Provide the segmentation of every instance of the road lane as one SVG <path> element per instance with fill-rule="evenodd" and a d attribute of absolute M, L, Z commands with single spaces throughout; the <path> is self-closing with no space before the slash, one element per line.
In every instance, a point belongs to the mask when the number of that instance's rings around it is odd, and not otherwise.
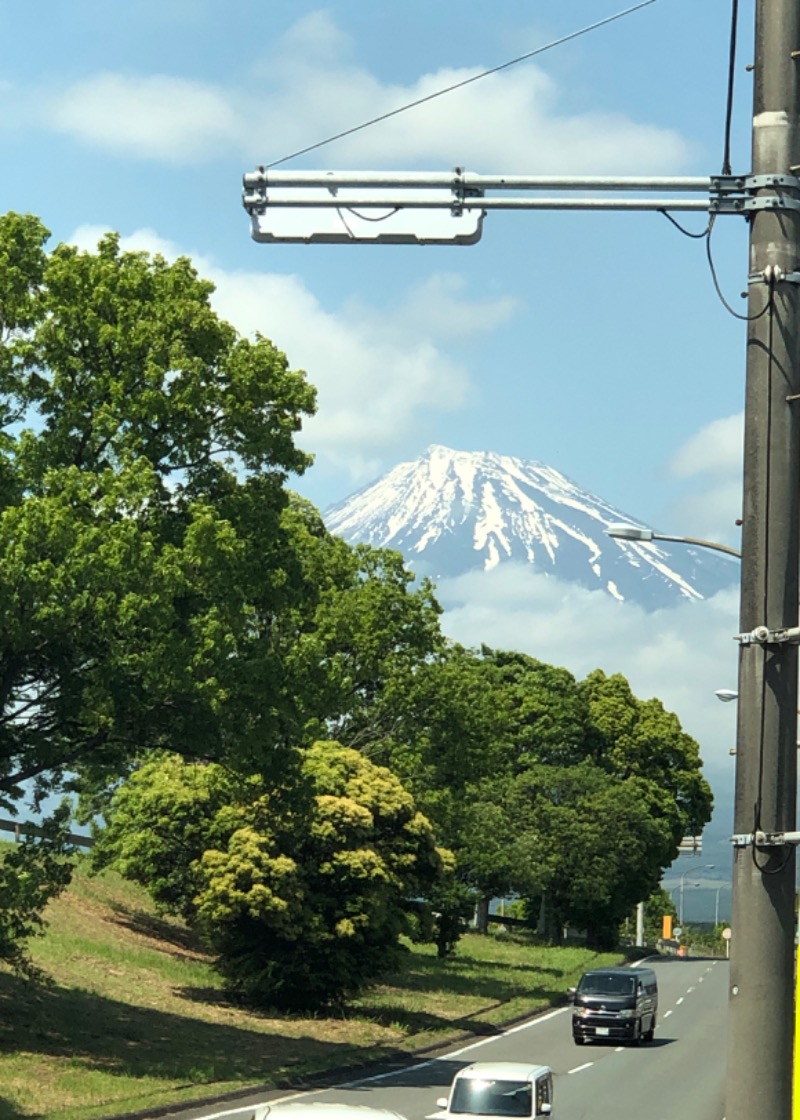
<path fill-rule="evenodd" d="M 559 1077 L 555 1090 L 555 1120 L 667 1120 L 681 1115 L 682 1120 L 722 1120 L 724 1113 L 724 1085 L 726 1050 L 725 1020 L 728 968 L 726 962 L 703 962 L 685 961 L 664 976 L 659 1003 L 660 1016 L 654 1043 L 640 1048 L 609 1046 L 579 1047 L 580 1059 L 566 1077 Z"/>
<path fill-rule="evenodd" d="M 722 1120 L 726 1045 L 727 961 L 691 959 L 653 961 L 659 980 L 659 1011 L 655 1042 L 635 1048 L 600 1043 L 576 1047 L 571 1038 L 571 1008 L 563 1007 L 497 1035 L 459 1047 L 440 1057 L 310 1093 L 288 1093 L 273 1098 L 271 1104 L 282 1100 L 331 1101 L 397 1110 L 410 1120 L 424 1120 L 437 1112 L 437 1098 L 445 1096 L 455 1071 L 474 1061 L 507 1060 L 548 1064 L 554 1071 L 554 1120 L 675 1120 Z M 192 1113 L 207 1120 L 250 1120 L 254 1108 L 246 1103 L 227 1111 L 220 1107 Z"/>

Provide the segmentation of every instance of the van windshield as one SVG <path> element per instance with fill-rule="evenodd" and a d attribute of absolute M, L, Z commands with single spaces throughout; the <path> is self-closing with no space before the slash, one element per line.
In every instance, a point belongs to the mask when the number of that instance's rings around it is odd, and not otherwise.
<path fill-rule="evenodd" d="M 613 973 L 598 973 L 582 977 L 578 987 L 578 993 L 586 995 L 630 995 L 634 993 L 636 981 L 635 976 Z"/>
<path fill-rule="evenodd" d="M 453 1113 L 476 1114 L 503 1117 L 530 1117 L 532 1113 L 532 1098 L 531 1083 L 526 1081 L 486 1080 L 474 1078 L 459 1078 L 454 1085 L 449 1111 Z"/>

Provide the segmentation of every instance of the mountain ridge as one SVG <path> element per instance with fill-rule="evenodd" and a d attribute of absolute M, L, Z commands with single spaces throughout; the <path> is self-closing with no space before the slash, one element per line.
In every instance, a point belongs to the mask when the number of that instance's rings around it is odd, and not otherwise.
<path fill-rule="evenodd" d="M 419 457 L 402 463 L 323 512 L 328 529 L 349 542 L 399 549 L 412 569 L 437 583 L 478 570 L 489 571 L 513 560 L 529 566 L 534 572 L 603 593 L 621 602 L 635 602 L 649 611 L 709 597 L 738 580 L 738 566 L 733 558 L 685 545 L 669 547 L 660 542 L 636 542 L 611 539 L 605 531 L 611 523 L 626 522 L 647 529 L 645 522 L 630 516 L 545 463 L 487 451 L 463 452 L 434 443 Z"/>

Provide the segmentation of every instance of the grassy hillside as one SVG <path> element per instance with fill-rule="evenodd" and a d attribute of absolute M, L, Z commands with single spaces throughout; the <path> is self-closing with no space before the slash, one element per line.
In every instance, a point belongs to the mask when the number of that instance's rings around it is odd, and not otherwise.
<path fill-rule="evenodd" d="M 53 980 L 49 986 L 33 985 L 0 970 L 0 1120 L 36 1117 L 89 1120 L 230 1092 L 265 1083 L 293 1084 L 307 1074 L 439 1043 L 468 1031 L 478 1035 L 512 1017 L 532 1013 L 559 998 L 585 967 L 613 960 L 579 948 L 543 949 L 522 938 L 465 936 L 452 960 L 438 961 L 432 947 L 412 947 L 404 969 L 348 1008 L 347 1017 L 274 1017 L 256 1014 L 228 1002 L 205 954 L 180 923 L 157 917 L 146 895 L 112 873 L 93 879 L 79 869 L 70 890 L 48 908 L 48 934 L 30 943 L 35 961 Z"/>

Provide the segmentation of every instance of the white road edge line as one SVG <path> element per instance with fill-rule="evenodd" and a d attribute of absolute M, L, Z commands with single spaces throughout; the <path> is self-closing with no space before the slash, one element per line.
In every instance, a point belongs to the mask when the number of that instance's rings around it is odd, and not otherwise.
<path fill-rule="evenodd" d="M 440 1055 L 440 1057 L 449 1059 L 458 1057 L 465 1053 L 526 1029 L 530 1029 L 538 1024 L 564 1014 L 571 1010 L 569 1006 L 557 1009 L 513 1027 L 503 1032 L 469 1044 L 456 1050 Z M 349 1082 L 343 1083 L 340 1087 L 345 1088 L 380 1080 L 397 1075 L 397 1070 L 391 1070 L 379 1074 Z M 423 1069 L 439 1060 L 439 1058 L 433 1058 L 406 1068 L 404 1072 Z M 207 1117 L 203 1120 L 216 1120 L 216 1117 Z"/>

